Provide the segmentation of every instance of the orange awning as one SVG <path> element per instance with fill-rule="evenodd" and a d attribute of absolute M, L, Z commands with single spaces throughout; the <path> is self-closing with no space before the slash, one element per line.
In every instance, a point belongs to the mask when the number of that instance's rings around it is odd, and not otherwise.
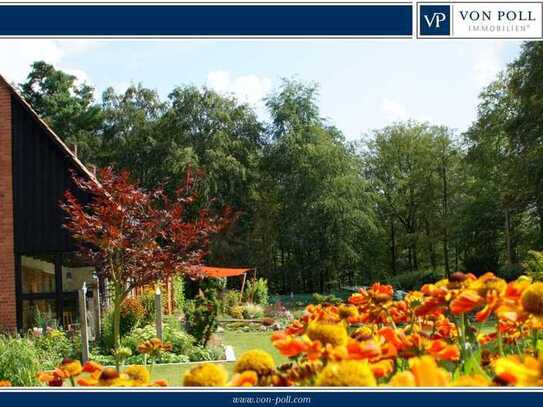
<path fill-rule="evenodd" d="M 225 277 L 238 276 L 254 269 L 249 268 L 229 268 L 213 267 L 203 266 L 201 269 L 202 274 L 206 275 L 208 277 L 215 277 L 213 278 Z"/>

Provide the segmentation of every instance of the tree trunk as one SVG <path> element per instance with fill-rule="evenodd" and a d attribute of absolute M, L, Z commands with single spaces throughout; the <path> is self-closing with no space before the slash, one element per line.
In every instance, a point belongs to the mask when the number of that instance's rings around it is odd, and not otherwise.
<path fill-rule="evenodd" d="M 442 169 L 443 193 L 443 243 L 444 265 L 447 278 L 450 276 L 450 271 L 448 245 L 448 193 L 447 172 L 445 164 L 443 162 Z"/>
<path fill-rule="evenodd" d="M 505 207 L 505 236 L 506 250 L 506 254 L 507 266 L 508 270 L 511 270 L 513 266 L 513 255 L 511 229 L 511 216 L 509 208 Z"/>
<path fill-rule="evenodd" d="M 538 250 L 543 250 L 543 195 L 542 197 L 539 193 L 536 203 L 537 212 L 539 220 L 539 233 Z"/>
<path fill-rule="evenodd" d="M 393 275 L 397 275 L 397 262 L 396 245 L 395 228 L 394 223 L 394 219 L 391 219 L 390 225 L 391 251 L 391 263 Z"/>

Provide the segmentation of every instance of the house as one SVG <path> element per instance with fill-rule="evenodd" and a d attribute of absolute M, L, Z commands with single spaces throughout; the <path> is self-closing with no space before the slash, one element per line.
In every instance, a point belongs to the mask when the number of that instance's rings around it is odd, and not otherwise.
<path fill-rule="evenodd" d="M 74 254 L 76 247 L 68 232 L 63 228 L 64 214 L 58 206 L 66 189 L 70 189 L 81 200 L 88 201 L 89 197 L 77 189 L 71 178 L 71 173 L 94 179 L 93 173 L 83 165 L 76 155 L 46 124 L 7 81 L 0 76 L 0 330 L 24 330 L 41 325 L 47 320 L 63 326 L 76 322 L 78 313 L 77 291 L 85 281 L 92 282 L 94 268 L 78 260 Z"/>

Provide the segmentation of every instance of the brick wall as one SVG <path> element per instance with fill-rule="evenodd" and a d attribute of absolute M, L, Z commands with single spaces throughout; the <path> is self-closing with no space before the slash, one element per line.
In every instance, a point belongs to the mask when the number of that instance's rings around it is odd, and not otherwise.
<path fill-rule="evenodd" d="M 16 299 L 14 245 L 13 212 L 12 167 L 12 149 L 11 112 L 11 93 L 0 79 L 0 330 L 16 330 Z"/>

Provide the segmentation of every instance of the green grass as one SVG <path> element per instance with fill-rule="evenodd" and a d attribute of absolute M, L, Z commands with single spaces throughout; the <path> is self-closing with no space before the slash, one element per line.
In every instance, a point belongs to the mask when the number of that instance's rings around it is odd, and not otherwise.
<path fill-rule="evenodd" d="M 251 332 L 231 331 L 227 330 L 224 334 L 224 344 L 233 346 L 237 359 L 244 352 L 253 349 L 261 349 L 271 354 L 277 364 L 285 363 L 287 359 L 279 354 L 273 346 L 271 342 L 271 332 Z M 167 380 L 170 386 L 180 386 L 182 382 L 182 377 L 185 372 L 197 364 L 185 364 L 183 365 L 158 365 L 153 367 L 152 376 L 152 380 L 163 379 Z M 234 363 L 224 363 L 223 365 L 231 375 Z"/>

